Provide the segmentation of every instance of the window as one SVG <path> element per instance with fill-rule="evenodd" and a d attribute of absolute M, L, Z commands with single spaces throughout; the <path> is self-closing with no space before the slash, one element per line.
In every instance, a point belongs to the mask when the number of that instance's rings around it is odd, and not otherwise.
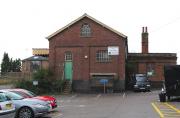
<path fill-rule="evenodd" d="M 83 37 L 90 37 L 91 35 L 91 29 L 89 25 L 89 24 L 86 23 L 82 25 L 81 30 L 81 34 L 79 34 Z"/>
<path fill-rule="evenodd" d="M 31 72 L 35 72 L 41 68 L 41 61 L 31 61 Z"/>
<path fill-rule="evenodd" d="M 108 51 L 106 50 L 100 50 L 102 51 L 98 51 L 96 54 L 96 58 L 97 62 L 110 62 L 111 61 L 111 57 L 112 56 L 108 55 Z"/>
<path fill-rule="evenodd" d="M 151 63 L 148 63 L 147 66 L 147 73 L 149 76 L 153 76 L 155 73 L 155 65 Z"/>
<path fill-rule="evenodd" d="M 65 55 L 65 61 L 72 61 L 72 53 L 70 52 L 66 52 Z"/>

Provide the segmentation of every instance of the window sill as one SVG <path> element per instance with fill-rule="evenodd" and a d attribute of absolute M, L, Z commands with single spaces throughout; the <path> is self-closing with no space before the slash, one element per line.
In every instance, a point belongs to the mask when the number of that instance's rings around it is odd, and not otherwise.
<path fill-rule="evenodd" d="M 92 36 L 79 36 L 82 38 L 92 38 Z"/>
<path fill-rule="evenodd" d="M 112 63 L 112 61 L 103 61 L 99 62 L 101 61 L 96 61 L 96 63 Z"/>

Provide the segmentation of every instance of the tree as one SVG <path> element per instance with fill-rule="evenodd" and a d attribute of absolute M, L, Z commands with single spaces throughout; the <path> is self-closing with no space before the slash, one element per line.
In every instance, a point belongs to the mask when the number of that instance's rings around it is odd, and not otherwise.
<path fill-rule="evenodd" d="M 16 59 L 12 61 L 12 64 L 11 62 L 12 67 L 11 71 L 14 72 L 20 72 L 21 70 L 21 60 L 20 59 Z"/>
<path fill-rule="evenodd" d="M 3 59 L 1 65 L 1 72 L 20 72 L 21 70 L 21 61 L 22 60 L 18 59 L 13 60 L 12 58 L 10 59 L 8 55 L 8 53 L 4 53 Z"/>
<path fill-rule="evenodd" d="M 8 55 L 9 54 L 5 52 L 3 56 L 2 62 L 1 65 L 1 72 L 9 72 L 10 70 L 10 60 Z"/>
<path fill-rule="evenodd" d="M 15 59 L 14 61 L 11 57 L 10 64 L 10 72 L 20 72 L 21 70 L 21 60 L 19 59 Z"/>

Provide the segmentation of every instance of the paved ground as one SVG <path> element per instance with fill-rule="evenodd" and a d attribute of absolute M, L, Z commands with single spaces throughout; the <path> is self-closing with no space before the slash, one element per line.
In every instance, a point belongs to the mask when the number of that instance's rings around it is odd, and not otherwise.
<path fill-rule="evenodd" d="M 123 93 L 107 94 L 80 94 L 66 95 L 56 96 L 58 101 L 59 107 L 53 112 L 49 114 L 45 117 L 43 118 L 159 118 L 163 116 L 163 117 L 168 118 L 180 118 L 180 102 L 175 101 L 167 103 L 160 103 L 158 99 L 158 95 L 159 91 L 153 91 L 151 92 L 142 92 L 138 93 L 130 92 Z"/>

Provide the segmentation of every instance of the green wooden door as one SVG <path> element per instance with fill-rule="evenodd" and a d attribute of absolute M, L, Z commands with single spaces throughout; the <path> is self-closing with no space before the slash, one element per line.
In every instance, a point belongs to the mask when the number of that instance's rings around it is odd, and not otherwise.
<path fill-rule="evenodd" d="M 66 61 L 65 64 L 65 79 L 68 80 L 72 80 L 72 73 L 73 75 L 72 71 L 73 73 L 72 68 L 72 61 Z"/>

